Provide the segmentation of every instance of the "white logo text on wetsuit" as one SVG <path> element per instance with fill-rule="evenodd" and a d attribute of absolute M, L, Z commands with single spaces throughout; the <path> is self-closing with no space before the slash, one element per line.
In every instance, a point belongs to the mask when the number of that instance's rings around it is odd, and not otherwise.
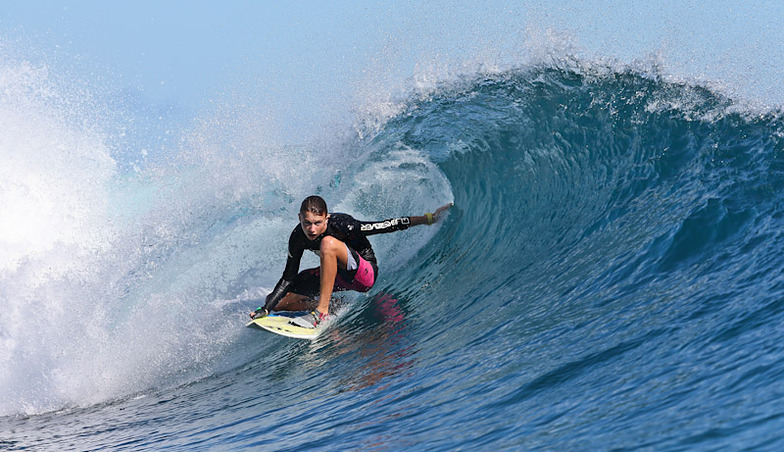
<path fill-rule="evenodd" d="M 381 230 L 396 226 L 399 224 L 408 225 L 410 222 L 409 218 L 405 217 L 403 218 L 398 218 L 385 221 L 377 223 L 365 224 L 361 224 L 361 231 Z"/>

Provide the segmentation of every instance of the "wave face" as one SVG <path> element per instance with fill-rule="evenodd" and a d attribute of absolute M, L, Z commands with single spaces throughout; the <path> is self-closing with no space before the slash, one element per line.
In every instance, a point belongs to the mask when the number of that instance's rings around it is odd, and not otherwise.
<path fill-rule="evenodd" d="M 174 171 L 113 186 L 109 219 L 123 217 L 127 224 L 78 248 L 111 282 L 111 291 L 76 270 L 65 269 L 61 278 L 39 279 L 39 294 L 58 307 L 57 288 L 88 298 L 72 315 L 94 337 L 62 355 L 35 347 L 69 336 L 44 330 L 31 337 L 20 328 L 2 334 L 5 356 L 24 362 L 5 373 L 3 398 L 5 414 L 62 410 L 15 423 L 12 445 L 54 445 L 51 435 L 36 436 L 34 428 L 71 418 L 80 428 L 62 427 L 59 441 L 73 441 L 86 428 L 95 432 L 89 447 L 131 443 L 144 449 L 170 446 L 299 448 L 316 445 L 335 448 L 401 447 L 423 444 L 442 449 L 484 447 L 565 449 L 773 447 L 782 444 L 782 323 L 784 319 L 784 124 L 779 113 L 752 113 L 711 90 L 631 70 L 586 68 L 563 65 L 536 66 L 465 79 L 412 95 L 382 127 L 329 154 L 286 147 L 251 156 L 208 151 Z M 381 279 L 370 295 L 353 297 L 330 331 L 312 345 L 241 329 L 240 315 L 275 282 L 282 268 L 281 251 L 300 198 L 315 186 L 340 210 L 368 219 L 425 211 L 450 200 L 456 204 L 443 224 L 374 238 L 381 265 Z M 3 297 L 19 308 L 20 267 L 33 266 L 42 249 L 3 275 Z M 176 324 L 183 310 L 197 310 L 188 327 Z M 42 373 L 22 354 L 34 352 L 47 367 Z M 56 386 L 46 397 L 38 397 L 32 384 Z M 187 201 L 176 209 L 164 207 L 172 194 Z M 98 305 L 119 311 L 119 316 L 91 313 Z M 120 349 L 123 366 L 106 366 Z"/>
<path fill-rule="evenodd" d="M 589 448 L 715 446 L 780 444 L 781 392 L 775 390 L 784 367 L 775 361 L 781 356 L 782 289 L 783 125 L 779 114 L 753 115 L 703 87 L 668 82 L 632 71 L 575 70 L 545 67 L 485 78 L 440 92 L 391 123 L 385 131 L 407 145 L 444 159 L 441 167 L 451 182 L 457 210 L 422 264 L 401 273 L 405 296 L 418 300 L 415 307 L 438 319 L 428 335 L 444 353 L 440 371 L 470 381 L 465 408 L 452 421 L 473 418 L 471 439 L 479 444 L 497 435 L 507 437 L 499 444 L 551 448 L 578 445 Z M 434 280 L 423 297 L 416 278 L 422 271 Z M 444 301 L 432 307 L 432 296 Z"/>
<path fill-rule="evenodd" d="M 780 114 L 752 114 L 732 104 L 730 100 L 701 87 L 663 81 L 658 77 L 630 71 L 578 70 L 544 67 L 483 78 L 445 89 L 424 101 L 415 103 L 385 128 L 386 139 L 424 150 L 438 160 L 453 187 L 456 212 L 419 262 L 397 273 L 395 286 L 428 326 L 415 343 L 433 343 L 440 356 L 425 366 L 429 373 L 461 380 L 447 386 L 463 388 L 461 409 L 448 415 L 447 425 L 472 425 L 465 437 L 470 443 L 562 448 L 579 444 L 586 448 L 716 446 L 781 444 L 780 379 L 782 303 L 783 128 Z"/>

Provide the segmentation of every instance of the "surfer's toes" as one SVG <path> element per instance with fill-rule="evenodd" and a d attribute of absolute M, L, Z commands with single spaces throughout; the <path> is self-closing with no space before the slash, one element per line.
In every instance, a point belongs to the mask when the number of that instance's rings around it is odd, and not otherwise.
<path fill-rule="evenodd" d="M 314 328 L 318 326 L 322 321 L 328 317 L 328 314 L 319 312 L 318 310 L 315 310 L 311 312 L 311 313 L 313 317 L 312 323 Z"/>

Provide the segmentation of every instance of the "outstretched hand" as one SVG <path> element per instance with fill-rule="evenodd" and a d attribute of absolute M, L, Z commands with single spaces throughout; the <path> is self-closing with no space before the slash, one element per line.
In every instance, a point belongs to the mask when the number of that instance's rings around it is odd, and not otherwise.
<path fill-rule="evenodd" d="M 453 206 L 453 203 L 449 203 L 442 206 L 437 209 L 436 210 L 433 215 L 434 219 L 434 223 L 440 221 L 441 217 L 443 214 L 445 212 Z"/>
<path fill-rule="evenodd" d="M 422 216 L 415 216 L 409 217 L 412 225 L 418 225 L 422 224 L 427 225 L 431 225 L 436 223 L 442 219 L 446 211 L 452 207 L 454 203 L 448 203 L 436 209 L 435 213 L 426 213 Z"/>

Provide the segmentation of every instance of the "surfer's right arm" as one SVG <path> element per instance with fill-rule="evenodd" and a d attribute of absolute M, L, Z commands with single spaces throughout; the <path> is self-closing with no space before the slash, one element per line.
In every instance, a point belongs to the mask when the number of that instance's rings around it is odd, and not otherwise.
<path fill-rule="evenodd" d="M 291 234 L 288 245 L 288 255 L 285 269 L 282 276 L 271 293 L 267 296 L 264 308 L 268 313 L 272 311 L 278 303 L 288 292 L 288 290 L 299 271 L 300 262 L 304 251 L 304 247 L 300 242 L 298 232 L 299 224 Z"/>
<path fill-rule="evenodd" d="M 272 311 L 280 300 L 288 293 L 288 289 L 292 282 L 292 281 L 281 278 L 277 284 L 274 290 L 267 296 L 264 308 L 267 314 Z"/>

